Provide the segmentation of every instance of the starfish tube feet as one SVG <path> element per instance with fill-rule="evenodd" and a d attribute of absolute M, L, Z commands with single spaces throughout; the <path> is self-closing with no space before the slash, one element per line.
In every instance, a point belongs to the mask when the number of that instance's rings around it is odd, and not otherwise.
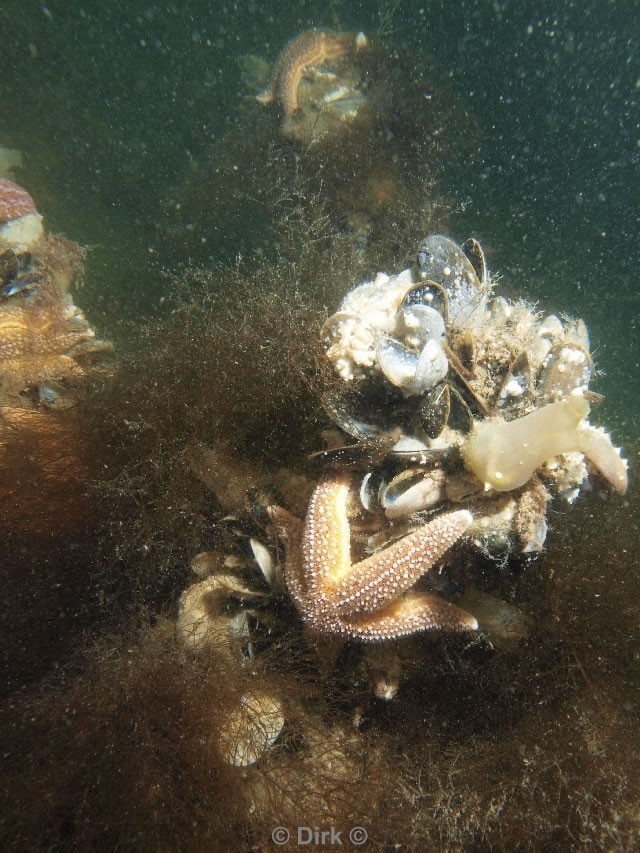
<path fill-rule="evenodd" d="M 463 534 L 473 521 L 469 511 L 462 510 L 441 515 L 382 551 L 351 567 L 350 571 L 336 587 L 333 593 L 336 609 L 342 612 L 358 612 L 376 609 L 386 602 L 392 601 L 413 585 Z"/>
<path fill-rule="evenodd" d="M 471 515 L 466 509 L 443 514 L 383 550 L 352 566 L 350 552 L 350 530 L 347 513 L 347 500 L 350 482 L 348 477 L 339 475 L 323 479 L 314 491 L 303 523 L 279 507 L 269 507 L 269 515 L 286 549 L 285 576 L 287 586 L 308 626 L 321 633 L 341 635 L 367 641 L 378 641 L 395 638 L 425 630 L 438 629 L 457 631 L 476 630 L 479 625 L 473 616 L 435 595 L 410 591 L 413 586 L 467 530 L 473 521 Z"/>
<path fill-rule="evenodd" d="M 409 592 L 374 613 L 351 616 L 345 627 L 345 633 L 364 641 L 378 641 L 393 639 L 427 630 L 444 630 L 452 632 L 474 631 L 478 629 L 478 622 L 472 614 L 433 594 Z"/>

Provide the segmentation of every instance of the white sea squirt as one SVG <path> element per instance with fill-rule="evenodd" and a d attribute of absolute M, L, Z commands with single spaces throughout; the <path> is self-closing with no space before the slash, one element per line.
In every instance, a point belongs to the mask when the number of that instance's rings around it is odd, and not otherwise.
<path fill-rule="evenodd" d="M 529 481 L 537 469 L 553 457 L 570 452 L 581 452 L 617 492 L 625 493 L 627 486 L 627 463 L 612 444 L 608 434 L 584 421 L 591 409 L 581 389 L 575 389 L 567 398 L 544 406 L 523 417 L 507 422 L 499 418 L 489 418 L 475 423 L 471 434 L 461 450 L 466 467 L 484 484 L 486 490 L 507 491 L 519 488 Z"/>

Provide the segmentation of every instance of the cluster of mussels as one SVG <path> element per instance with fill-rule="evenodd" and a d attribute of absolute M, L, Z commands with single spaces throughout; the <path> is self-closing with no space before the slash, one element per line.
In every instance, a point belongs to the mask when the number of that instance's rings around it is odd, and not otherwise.
<path fill-rule="evenodd" d="M 605 431 L 587 422 L 590 406 L 601 399 L 588 389 L 593 369 L 585 323 L 538 313 L 531 304 L 495 295 L 480 245 L 473 239 L 461 247 L 443 235 L 431 235 L 420 243 L 414 267 L 393 275 L 381 274 L 351 290 L 321 330 L 328 358 L 339 377 L 325 403 L 339 429 L 325 434 L 335 445 L 315 455 L 325 470 L 319 481 L 300 485 L 291 475 L 278 489 L 294 516 L 281 507 L 268 506 L 268 521 L 257 526 L 254 506 L 252 532 L 242 531 L 245 556 L 209 552 L 194 558 L 193 570 L 201 579 L 182 595 L 177 629 L 188 647 L 199 651 L 214 646 L 238 664 L 255 653 L 260 624 L 278 635 L 278 620 L 269 604 L 287 588 L 309 632 L 375 642 L 363 649 L 363 663 L 376 696 L 387 699 L 395 696 L 402 668 L 403 645 L 377 645 L 381 640 L 398 639 L 424 630 L 481 631 L 495 646 L 509 648 L 529 633 L 528 617 L 516 607 L 475 588 L 471 577 L 453 594 L 447 574 L 430 571 L 459 539 L 488 558 L 506 561 L 511 555 L 533 556 L 543 548 L 547 532 L 546 511 L 552 498 L 573 502 L 589 477 L 598 477 L 621 494 L 627 487 L 627 465 Z M 263 735 L 239 720 L 227 751 L 230 764 L 250 764 L 271 745 L 284 719 L 275 697 L 247 696 L 246 702 L 266 707 Z M 229 511 L 222 483 L 204 478 Z M 284 545 L 286 560 L 278 559 L 275 538 Z M 218 462 L 204 467 L 220 473 Z M 418 581 L 429 572 L 427 586 Z M 234 514 L 225 522 L 240 523 Z"/>
<path fill-rule="evenodd" d="M 487 556 L 540 552 L 547 534 L 546 513 L 550 499 L 556 495 L 572 502 L 591 474 L 599 474 L 614 491 L 626 491 L 627 465 L 605 431 L 588 423 L 589 407 L 601 398 L 588 389 L 593 370 L 587 330 L 583 321 L 542 315 L 531 304 L 495 295 L 480 245 L 473 238 L 461 247 L 443 235 L 432 235 L 420 242 L 414 267 L 391 276 L 381 273 L 350 291 L 323 329 L 327 355 L 344 385 L 327 403 L 342 431 L 358 439 L 359 443 L 324 454 L 330 462 L 360 465 L 364 446 L 378 459 L 361 478 L 360 497 L 363 508 L 380 522 L 369 546 L 375 548 L 387 537 L 395 537 L 443 506 L 463 506 L 473 514 L 469 538 Z"/>

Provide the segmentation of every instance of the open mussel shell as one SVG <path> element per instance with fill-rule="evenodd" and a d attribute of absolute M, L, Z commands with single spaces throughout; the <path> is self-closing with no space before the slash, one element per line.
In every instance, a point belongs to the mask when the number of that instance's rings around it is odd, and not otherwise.
<path fill-rule="evenodd" d="M 469 259 L 458 245 L 452 240 L 442 235 L 435 234 L 428 236 L 421 241 L 418 247 L 417 259 L 420 278 L 430 280 L 448 288 L 456 279 L 460 278 L 470 286 L 480 288 L 480 283 L 475 268 Z"/>
<path fill-rule="evenodd" d="M 402 312 L 413 311 L 417 308 L 421 307 L 430 308 L 439 313 L 443 320 L 443 323 L 446 324 L 448 313 L 448 303 L 446 290 L 443 285 L 431 280 L 424 280 L 413 286 L 409 289 L 403 298 L 401 309 Z M 444 334 L 444 327 L 441 332 Z"/>
<path fill-rule="evenodd" d="M 570 394 L 574 389 L 587 387 L 590 381 L 592 372 L 592 361 L 589 351 L 580 343 L 559 343 L 553 346 L 545 362 L 540 378 L 539 385 L 543 401 L 553 401 L 562 399 Z"/>
<path fill-rule="evenodd" d="M 445 321 L 443 315 L 433 307 L 417 303 L 400 311 L 396 326 L 396 330 L 408 345 L 418 348 L 423 346 L 430 341 L 443 341 L 445 337 Z"/>
<path fill-rule="evenodd" d="M 427 472 L 424 468 L 402 470 L 385 486 L 380 489 L 380 503 L 385 511 L 386 516 L 391 520 L 410 516 L 418 512 L 434 507 L 445 499 L 446 473 L 441 469 L 434 469 Z"/>
<path fill-rule="evenodd" d="M 413 387 L 415 375 L 418 363 L 419 353 L 410 349 L 396 339 L 389 337 L 385 337 L 379 343 L 377 349 L 377 361 L 384 375 L 393 385 L 410 393 L 417 393 Z"/>
<path fill-rule="evenodd" d="M 377 357 L 380 368 L 388 380 L 408 396 L 419 395 L 438 384 L 446 377 L 448 370 L 448 361 L 440 342 L 436 340 L 429 340 L 421 351 L 412 350 L 397 340 L 387 337 L 380 341 L 377 348 Z"/>
<path fill-rule="evenodd" d="M 464 434 L 468 434 L 472 430 L 474 422 L 474 418 L 472 410 L 463 393 L 457 389 L 455 385 L 450 385 L 450 407 L 448 424 L 451 428 Z"/>
<path fill-rule="evenodd" d="M 380 489 L 386 487 L 386 482 L 381 469 L 376 469 L 366 473 L 362 480 L 359 491 L 360 501 L 364 509 L 370 512 L 375 512 L 380 508 L 379 499 Z"/>
<path fill-rule="evenodd" d="M 434 440 L 439 437 L 449 421 L 451 405 L 451 391 L 448 383 L 443 383 L 425 393 L 421 401 L 419 411 L 420 425 L 427 437 Z"/>
<path fill-rule="evenodd" d="M 450 380 L 432 389 L 424 395 L 419 408 L 419 427 L 429 439 L 437 439 L 442 433 L 446 426 L 467 435 L 471 430 L 474 422 L 474 416 L 470 405 L 465 398 L 464 390 L 459 390 Z M 468 394 L 475 411 L 484 414 L 484 410 L 478 405 L 475 395 Z"/>
<path fill-rule="evenodd" d="M 483 287 L 488 284 L 489 278 L 487 266 L 484 252 L 480 244 L 476 239 L 471 237 L 462 244 L 462 250 L 472 265 L 479 281 Z"/>
<path fill-rule="evenodd" d="M 418 265 L 417 274 L 419 278 L 436 282 L 446 290 L 448 306 L 447 326 L 449 330 L 462 329 L 472 323 L 476 325 L 481 324 L 485 313 L 488 288 L 483 286 L 478 278 L 474 266 L 458 245 L 442 235 L 430 235 L 421 242 L 418 249 Z"/>

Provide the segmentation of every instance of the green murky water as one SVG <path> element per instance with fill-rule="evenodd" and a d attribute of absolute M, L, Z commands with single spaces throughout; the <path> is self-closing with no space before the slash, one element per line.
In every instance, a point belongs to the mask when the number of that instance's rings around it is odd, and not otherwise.
<path fill-rule="evenodd" d="M 417 68 L 428 64 L 466 118 L 443 143 L 453 152 L 438 175 L 439 191 L 447 197 L 449 230 L 460 240 L 476 235 L 507 291 L 587 321 L 599 377 L 592 388 L 606 396 L 601 419 L 627 449 L 632 471 L 629 495 L 615 504 L 586 503 L 573 509 L 550 543 L 548 577 L 566 577 L 551 606 L 563 626 L 560 659 L 569 660 L 577 698 L 560 691 L 549 654 L 517 670 L 511 698 L 485 662 L 465 664 L 471 688 L 457 669 L 455 686 L 463 697 L 452 713 L 445 697 L 429 707 L 435 719 L 417 721 L 438 740 L 446 726 L 459 726 L 460 740 L 450 739 L 433 758 L 442 780 L 449 771 L 445 755 L 458 749 L 465 776 L 446 803 L 424 788 L 413 764 L 392 795 L 428 826 L 434 813 L 441 819 L 440 849 L 501 849 L 501 835 L 481 827 L 499 814 L 499 795 L 485 813 L 473 806 L 487 782 L 475 764 L 519 787 L 513 803 L 502 802 L 509 821 L 502 843 L 533 850 L 556 844 L 628 849 L 639 801 L 630 763 L 614 780 L 615 755 L 623 763 L 637 734 L 639 690 L 637 615 L 640 585 L 633 562 L 638 540 L 636 487 L 640 412 L 640 242 L 640 20 L 634 0 L 569 2 L 498 0 L 411 2 L 254 2 L 105 0 L 0 0 L 2 72 L 0 76 L 0 145 L 21 150 L 24 164 L 14 175 L 33 194 L 49 228 L 90 247 L 87 281 L 77 300 L 101 334 L 116 341 L 125 362 L 127 323 L 160 315 L 172 283 L 163 272 L 235 261 L 234 222 L 221 221 L 195 243 L 174 221 L 176 200 L 200 167 L 243 122 L 252 93 L 243 80 L 240 58 L 254 54 L 272 62 L 288 39 L 313 25 L 381 33 L 384 43 L 408 56 Z M 205 849 L 206 831 L 188 842 L 191 813 L 176 791 L 183 782 L 177 769 L 165 791 L 139 805 L 142 837 L 135 837 L 136 814 L 122 819 L 122 833 L 108 836 L 126 849 L 148 849 L 143 828 L 166 807 L 184 849 Z M 520 761 L 538 767 L 535 785 L 567 795 L 561 781 L 587 779 L 580 804 L 557 808 L 558 822 L 543 831 L 527 825 L 527 813 L 544 814 L 544 797 L 526 788 Z M 41 849 L 71 849 L 82 838 L 93 849 L 107 849 L 69 816 L 57 822 L 44 807 L 33 820 Z M 136 652 L 142 694 L 132 701 L 154 739 L 153 685 L 168 676 L 143 649 Z M 53 732 L 70 727 L 63 706 L 75 703 L 86 711 L 84 726 L 91 729 L 91 674 L 66 698 L 64 683 L 52 688 Z M 121 671 L 96 677 L 99 726 L 109 720 L 128 744 L 130 718 L 109 708 L 109 680 L 127 680 Z M 380 822 L 378 849 L 413 849 L 392 809 Z M 489 756 L 501 733 L 481 720 L 483 700 L 491 713 L 510 721 L 513 744 L 494 748 L 500 759 L 493 765 Z M 36 749 L 21 793 L 26 809 L 34 807 L 28 791 L 48 756 Z M 398 737 L 393 757 L 409 747 L 412 719 L 405 704 Z M 39 726 L 35 744 L 47 742 L 47 723 L 35 697 L 25 705 Z M 528 715 L 543 714 L 530 730 L 550 741 L 543 759 L 526 735 Z M 562 721 L 576 714 L 576 732 L 594 718 L 602 724 L 573 742 Z M 242 253 L 249 252 L 261 219 L 242 220 Z M 144 773 L 163 773 L 172 760 L 158 748 L 159 759 L 143 761 Z M 95 777 L 118 776 L 117 763 L 97 759 Z M 391 705 L 376 722 L 386 735 L 397 726 Z M 109 825 L 108 810 L 89 807 L 82 819 Z M 156 725 L 179 743 L 170 712 Z M 66 760 L 57 752 L 52 759 L 51 786 Z M 180 690 L 165 689 L 163 703 L 181 702 Z M 232 166 L 248 173 L 261 163 L 239 161 Z M 423 769 L 431 759 L 428 746 L 418 745 Z M 599 606 L 592 640 L 585 625 Z M 241 849 L 272 849 L 246 838 Z M 39 614 L 26 610 L 20 625 L 24 628 Z M 455 830 L 456 808 L 469 822 Z M 593 791 L 593 815 L 582 815 Z M 226 849 L 209 837 L 207 849 Z M 95 776 L 90 760 L 83 779 Z M 202 828 L 204 808 L 193 819 Z M 439 834 L 424 830 L 431 844 Z"/>
<path fill-rule="evenodd" d="M 93 259 L 95 275 L 122 302 L 155 303 L 159 280 L 151 272 L 162 220 L 162 206 L 183 180 L 191 164 L 233 124 L 240 101 L 248 94 L 240 79 L 238 58 L 249 53 L 273 59 L 285 40 L 308 26 L 333 24 L 371 32 L 385 25 L 388 43 L 410 50 L 418 65 L 428 57 L 477 125 L 472 148 L 448 177 L 447 190 L 461 210 L 451 229 L 463 236 L 473 232 L 487 245 L 492 266 L 533 298 L 585 319 L 598 346 L 598 363 L 607 374 L 606 393 L 615 416 L 622 419 L 629 406 L 638 414 L 637 263 L 639 164 L 637 22 L 632 1 L 606 3 L 433 2 L 428 4 L 296 3 L 293 16 L 285 3 L 74 3 L 2 2 L 0 14 L 4 38 L 0 140 L 25 152 L 25 165 L 20 177 L 35 194 L 51 228 L 98 247 Z M 217 254 L 213 235 L 209 252 Z"/>

